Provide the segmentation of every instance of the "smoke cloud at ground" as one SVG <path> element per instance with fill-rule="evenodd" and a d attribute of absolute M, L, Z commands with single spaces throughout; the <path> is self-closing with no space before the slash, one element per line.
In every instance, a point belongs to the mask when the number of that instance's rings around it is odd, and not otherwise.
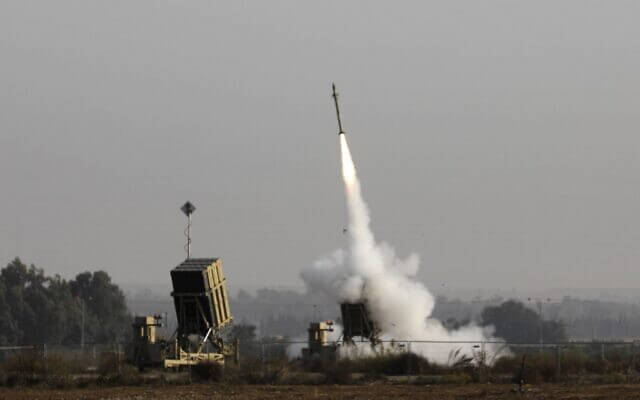
<path fill-rule="evenodd" d="M 345 135 L 339 135 L 341 149 L 342 169 L 348 213 L 349 250 L 340 249 L 318 260 L 302 272 L 301 276 L 309 291 L 325 293 L 338 301 L 365 302 L 372 318 L 377 323 L 383 340 L 472 341 L 486 341 L 492 339 L 490 330 L 473 325 L 469 325 L 449 332 L 438 320 L 430 317 L 435 304 L 434 297 L 422 282 L 415 279 L 419 266 L 419 256 L 415 253 L 403 258 L 397 256 L 393 247 L 384 242 L 377 242 L 370 228 L 370 214 L 361 192 L 361 188 Z M 439 363 L 449 363 L 451 354 L 460 348 L 460 354 L 472 356 L 475 351 L 472 344 L 456 343 L 413 343 L 410 350 Z M 498 350 L 497 346 L 489 344 L 484 347 L 490 361 Z"/>

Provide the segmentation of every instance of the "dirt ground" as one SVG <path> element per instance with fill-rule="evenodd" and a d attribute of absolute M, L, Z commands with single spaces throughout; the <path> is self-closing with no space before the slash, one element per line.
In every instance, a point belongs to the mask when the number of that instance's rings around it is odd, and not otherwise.
<path fill-rule="evenodd" d="M 122 400 L 163 399 L 178 399 L 182 400 L 201 399 L 223 399 L 227 400 L 242 399 L 351 399 L 435 399 L 439 400 L 488 399 L 557 399 L 570 400 L 593 399 L 640 399 L 640 385 L 597 385 L 581 386 L 547 384 L 536 386 L 527 386 L 522 394 L 514 392 L 515 386 L 511 385 L 479 384 L 455 385 L 403 385 L 382 383 L 367 385 L 305 385 L 285 386 L 247 385 L 200 385 L 137 387 L 117 387 L 56 390 L 48 389 L 0 389 L 0 399 L 45 399 L 49 400 L 60 399 L 118 399 Z"/>

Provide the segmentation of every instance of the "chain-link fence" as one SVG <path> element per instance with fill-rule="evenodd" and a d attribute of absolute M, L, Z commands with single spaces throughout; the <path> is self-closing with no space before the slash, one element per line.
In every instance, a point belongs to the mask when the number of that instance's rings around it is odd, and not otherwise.
<path fill-rule="evenodd" d="M 607 374 L 635 374 L 640 371 L 640 341 L 535 343 L 511 343 L 496 341 L 459 341 L 397 340 L 381 341 L 373 345 L 369 342 L 357 342 L 350 344 L 339 342 L 328 342 L 324 347 L 332 351 L 322 353 L 305 350 L 309 348 L 307 341 L 271 340 L 246 342 L 241 344 L 241 361 L 251 361 L 267 364 L 279 361 L 289 362 L 319 360 L 329 354 L 335 354 L 334 360 L 350 360 L 356 363 L 360 360 L 368 360 L 360 365 L 360 372 L 367 372 L 366 368 L 370 367 L 380 374 L 397 374 L 448 373 L 453 370 L 472 369 L 483 369 L 512 378 L 521 373 L 535 380 L 556 380 L 562 377 Z"/>
<path fill-rule="evenodd" d="M 45 373 L 56 370 L 62 373 L 118 373 L 125 360 L 125 346 L 118 343 L 113 344 L 87 344 L 83 346 L 77 345 L 49 345 L 45 344 L 33 346 L 12 346 L 0 347 L 0 365 L 6 370 L 16 370 L 28 373 Z"/>
<path fill-rule="evenodd" d="M 498 376 L 528 376 L 528 380 L 557 380 L 564 377 L 611 374 L 634 376 L 640 371 L 640 342 L 634 341 L 601 342 L 521 343 L 511 343 L 496 341 L 476 341 L 384 340 L 373 345 L 369 342 L 357 342 L 349 344 L 341 342 L 329 342 L 322 346 L 325 351 L 310 350 L 307 341 L 299 340 L 276 339 L 240 342 L 240 364 L 251 365 L 258 368 L 262 365 L 266 370 L 271 365 L 305 366 L 310 361 L 337 363 L 348 359 L 356 372 L 395 375 L 449 374 L 458 371 L 486 371 Z M 0 347 L 0 362 L 13 368 L 47 370 L 61 368 L 74 373 L 118 373 L 125 360 L 125 346 L 121 344 L 87 344 L 83 346 L 55 346 L 49 345 Z"/>

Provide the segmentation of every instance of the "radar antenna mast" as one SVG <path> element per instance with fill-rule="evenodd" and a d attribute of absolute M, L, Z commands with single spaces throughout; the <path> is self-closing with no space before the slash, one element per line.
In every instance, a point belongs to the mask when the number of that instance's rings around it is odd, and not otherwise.
<path fill-rule="evenodd" d="M 191 247 L 191 236 L 190 232 L 191 226 L 191 220 L 192 222 L 191 216 L 196 208 L 191 202 L 187 201 L 181 208 L 181 211 L 186 215 L 188 220 L 186 229 L 184 233 L 187 239 L 187 242 L 184 248 L 187 254 L 186 260 L 190 259 Z"/>

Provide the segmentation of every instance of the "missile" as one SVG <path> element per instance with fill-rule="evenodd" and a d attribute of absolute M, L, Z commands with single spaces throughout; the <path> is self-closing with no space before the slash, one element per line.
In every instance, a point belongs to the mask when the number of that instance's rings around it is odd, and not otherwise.
<path fill-rule="evenodd" d="M 338 135 L 342 134 L 346 134 L 345 133 L 342 128 L 340 116 L 340 114 L 338 102 L 338 93 L 336 92 L 336 88 L 335 83 L 332 83 L 332 87 L 333 91 L 332 96 L 333 97 L 336 110 L 336 112 L 338 123 L 339 131 Z"/>

